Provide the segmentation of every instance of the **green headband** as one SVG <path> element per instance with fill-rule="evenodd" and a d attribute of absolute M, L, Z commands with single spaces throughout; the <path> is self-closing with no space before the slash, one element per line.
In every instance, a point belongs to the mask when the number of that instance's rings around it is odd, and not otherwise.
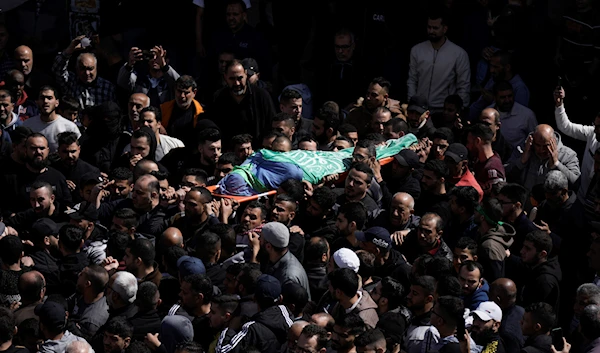
<path fill-rule="evenodd" d="M 493 220 L 486 214 L 481 205 L 478 205 L 475 210 L 483 216 L 485 216 L 484 217 L 488 223 L 497 225 L 498 226 L 503 226 L 504 224 L 504 222 L 500 221 L 497 222 Z"/>

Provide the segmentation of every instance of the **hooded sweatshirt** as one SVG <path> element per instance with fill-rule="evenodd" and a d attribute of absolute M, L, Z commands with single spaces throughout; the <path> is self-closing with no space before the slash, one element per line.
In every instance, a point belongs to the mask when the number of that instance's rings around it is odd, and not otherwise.
<path fill-rule="evenodd" d="M 193 340 L 194 336 L 194 330 L 190 320 L 183 316 L 177 315 L 166 316 L 161 323 L 160 336 L 161 342 L 167 353 L 173 353 L 177 345 L 184 342 Z"/>
<path fill-rule="evenodd" d="M 537 302 L 545 302 L 551 305 L 558 311 L 558 307 L 560 295 L 560 282 L 562 279 L 562 272 L 557 257 L 551 257 L 546 261 L 533 267 L 525 282 L 525 285 L 522 291 L 522 306 L 526 307 L 531 304 Z"/>
<path fill-rule="evenodd" d="M 536 185 L 544 183 L 546 176 L 549 171 L 554 169 L 559 170 L 566 176 L 571 185 L 575 183 L 581 174 L 579 166 L 579 161 L 576 153 L 570 148 L 562 144 L 560 135 L 555 131 L 555 136 L 557 141 L 558 151 L 558 158 L 559 162 L 555 168 L 551 169 L 548 166 L 548 159 L 542 161 L 535 153 L 532 146 L 530 158 L 524 165 L 521 161 L 521 156 L 524 150 L 524 143 L 517 149 L 518 151 L 509 163 L 507 170 L 508 173 L 516 173 L 520 176 L 519 180 L 521 185 L 530 191 Z"/>
<path fill-rule="evenodd" d="M 476 310 L 480 303 L 487 301 L 489 301 L 489 285 L 487 281 L 483 278 L 483 284 L 472 294 L 463 298 L 464 307 L 472 311 Z"/>
<path fill-rule="evenodd" d="M 372 328 L 375 328 L 379 320 L 377 312 L 377 305 L 366 291 L 360 290 L 358 292 L 359 299 L 357 303 L 348 309 L 345 310 L 345 313 L 348 314 L 353 313 L 358 315 L 364 322 L 364 323 Z M 339 303 L 332 309 L 332 317 L 338 317 L 337 313 L 344 309 Z"/>
<path fill-rule="evenodd" d="M 507 223 L 503 223 L 495 228 L 491 229 L 480 238 L 479 262 L 483 265 L 485 276 L 488 281 L 492 282 L 498 278 L 504 277 L 505 271 L 505 266 L 506 250 L 513 244 L 516 233 L 514 227 Z"/>

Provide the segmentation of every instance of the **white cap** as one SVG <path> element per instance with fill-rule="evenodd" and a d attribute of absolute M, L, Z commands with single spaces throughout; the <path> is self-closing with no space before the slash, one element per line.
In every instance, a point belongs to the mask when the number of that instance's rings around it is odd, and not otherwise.
<path fill-rule="evenodd" d="M 360 261 L 358 257 L 355 252 L 347 248 L 342 248 L 333 253 L 333 258 L 336 265 L 340 268 L 348 268 L 352 270 L 357 273 L 359 269 L 360 265 Z"/>
<path fill-rule="evenodd" d="M 487 301 L 479 304 L 476 310 L 472 312 L 473 315 L 477 315 L 481 320 L 486 321 L 493 320 L 497 322 L 502 322 L 502 311 L 500 307 L 496 303 L 492 301 Z"/>

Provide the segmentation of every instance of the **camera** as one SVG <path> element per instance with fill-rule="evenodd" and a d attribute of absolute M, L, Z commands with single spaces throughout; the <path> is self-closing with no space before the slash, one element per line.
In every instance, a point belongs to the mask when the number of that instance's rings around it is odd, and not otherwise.
<path fill-rule="evenodd" d="M 154 53 L 152 51 L 148 50 L 143 50 L 142 53 L 142 59 L 147 61 L 153 59 L 154 57 Z"/>

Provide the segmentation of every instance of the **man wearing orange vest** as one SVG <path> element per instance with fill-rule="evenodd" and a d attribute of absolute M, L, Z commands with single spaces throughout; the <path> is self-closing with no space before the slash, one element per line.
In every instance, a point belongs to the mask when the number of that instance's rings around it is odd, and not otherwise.
<path fill-rule="evenodd" d="M 187 75 L 183 75 L 175 82 L 175 99 L 161 104 L 162 124 L 165 128 L 168 135 L 182 140 L 186 146 L 196 146 L 195 139 L 195 128 L 200 117 L 204 112 L 202 105 L 195 98 L 197 91 L 197 84 L 191 76 Z"/>

